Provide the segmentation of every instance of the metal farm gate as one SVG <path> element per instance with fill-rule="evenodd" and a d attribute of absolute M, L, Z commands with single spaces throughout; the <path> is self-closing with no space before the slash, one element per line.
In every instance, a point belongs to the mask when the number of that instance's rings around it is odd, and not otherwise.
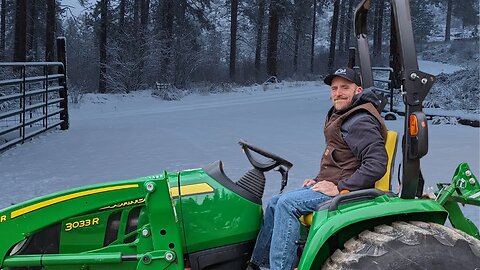
<path fill-rule="evenodd" d="M 58 62 L 0 62 L 0 152 L 16 144 L 21 143 L 34 136 L 58 126 L 62 130 L 68 129 L 69 125 L 66 71 L 66 61 L 65 38 L 57 38 L 57 58 Z"/>

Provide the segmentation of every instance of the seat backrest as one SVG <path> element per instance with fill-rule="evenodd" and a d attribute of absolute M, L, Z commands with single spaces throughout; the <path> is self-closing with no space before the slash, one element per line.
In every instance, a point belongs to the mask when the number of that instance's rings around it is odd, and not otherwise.
<path fill-rule="evenodd" d="M 398 139 L 398 133 L 394 131 L 390 130 L 387 132 L 387 136 L 385 146 L 388 157 L 387 169 L 385 175 L 379 180 L 375 183 L 375 188 L 379 189 L 383 191 L 391 191 L 391 178 L 393 174 L 394 164 L 396 152 L 396 148 Z"/>
<path fill-rule="evenodd" d="M 391 191 L 391 178 L 393 174 L 395 156 L 396 154 L 396 149 L 398 138 L 398 133 L 394 131 L 388 130 L 387 135 L 385 146 L 388 157 L 387 168 L 385 175 L 379 180 L 375 184 L 375 188 L 379 189 L 386 192 Z M 307 226 L 311 225 L 313 217 L 313 213 L 306 215 L 302 215 L 299 219 L 301 223 Z"/>

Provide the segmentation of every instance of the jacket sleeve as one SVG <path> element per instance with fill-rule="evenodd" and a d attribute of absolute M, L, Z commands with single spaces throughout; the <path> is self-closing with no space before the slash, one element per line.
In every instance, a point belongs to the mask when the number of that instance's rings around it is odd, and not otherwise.
<path fill-rule="evenodd" d="M 337 187 L 339 191 L 345 190 L 353 191 L 368 188 L 373 188 L 376 181 L 380 179 L 385 174 L 388 160 L 388 158 L 385 147 L 385 140 L 382 135 L 380 124 L 376 118 L 368 113 L 361 112 L 351 117 L 345 121 L 341 128 L 342 134 L 346 143 L 353 153 L 361 163 L 360 167 L 349 177 L 340 181 Z"/>

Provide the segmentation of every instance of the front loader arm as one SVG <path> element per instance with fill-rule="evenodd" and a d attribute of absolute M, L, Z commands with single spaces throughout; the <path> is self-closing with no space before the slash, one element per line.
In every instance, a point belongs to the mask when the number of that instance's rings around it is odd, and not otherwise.
<path fill-rule="evenodd" d="M 439 191 L 436 200 L 441 205 L 449 212 L 449 220 L 453 227 L 463 231 L 470 235 L 480 239 L 480 234 L 478 229 L 472 221 L 465 217 L 465 216 L 460 208 L 459 204 L 480 206 L 480 185 L 477 178 L 475 176 L 471 171 L 467 163 L 461 163 L 456 170 L 451 183 L 445 184 L 437 184 Z"/>
<path fill-rule="evenodd" d="M 4 209 L 0 214 L 0 268 L 23 266 L 53 267 L 57 266 L 61 269 L 69 269 L 62 265 L 92 265 L 119 263 L 123 261 L 138 261 L 137 269 L 150 269 L 157 266 L 166 267 L 174 261 L 179 262 L 183 265 L 182 244 L 180 234 L 180 228 L 170 192 L 169 175 L 165 174 L 149 177 L 76 189 L 66 192 L 53 194 Z M 126 254 L 105 248 L 89 250 L 85 248 L 88 253 L 68 253 L 69 246 L 60 247 L 56 243 L 56 252 L 51 249 L 35 253 L 30 252 L 22 253 L 20 242 L 29 238 L 46 228 L 57 227 L 57 238 L 62 237 L 64 243 L 70 232 L 93 231 L 98 231 L 100 246 L 104 246 L 104 236 L 108 222 L 108 211 L 123 209 L 126 205 L 142 207 L 147 216 L 143 226 L 137 230 L 141 236 L 134 249 L 126 249 L 132 254 Z M 83 244 L 76 241 L 71 241 L 74 249 Z M 172 181 L 179 181 L 174 175 Z M 62 253 L 61 248 L 68 251 Z"/>

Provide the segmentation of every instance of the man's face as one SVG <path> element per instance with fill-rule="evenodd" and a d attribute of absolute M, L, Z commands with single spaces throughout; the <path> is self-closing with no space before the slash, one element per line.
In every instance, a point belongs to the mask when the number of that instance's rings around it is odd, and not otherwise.
<path fill-rule="evenodd" d="M 353 96 L 361 92 L 362 88 L 354 83 L 347 80 L 341 77 L 337 77 L 333 78 L 331 85 L 331 98 L 333 105 L 336 110 L 342 110 L 346 108 L 351 105 Z"/>

